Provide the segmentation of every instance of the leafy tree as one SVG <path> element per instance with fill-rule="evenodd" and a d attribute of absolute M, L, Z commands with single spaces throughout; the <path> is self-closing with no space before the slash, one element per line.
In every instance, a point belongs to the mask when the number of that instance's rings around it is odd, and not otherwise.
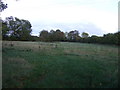
<path fill-rule="evenodd" d="M 65 36 L 64 32 L 61 32 L 58 28 L 55 33 L 56 42 L 57 41 L 64 41 L 65 37 Z"/>
<path fill-rule="evenodd" d="M 72 31 L 71 30 L 68 34 L 68 37 L 67 37 L 69 41 L 78 41 L 80 37 L 79 34 L 80 33 L 76 30 Z"/>
<path fill-rule="evenodd" d="M 49 36 L 49 41 L 51 41 L 51 42 L 56 40 L 55 30 L 54 32 L 53 28 L 51 31 L 50 29 Z"/>
<path fill-rule="evenodd" d="M 9 32 L 9 28 L 7 27 L 7 23 L 2 20 L 1 19 L 2 25 L 2 36 L 3 40 L 6 40 L 8 37 Z"/>
<path fill-rule="evenodd" d="M 114 34 L 114 40 L 116 45 L 120 45 L 120 31 L 119 31 L 115 33 Z"/>
<path fill-rule="evenodd" d="M 5 3 L 1 0 L 0 1 L 0 12 L 1 12 L 5 9 L 7 8 L 7 4 L 3 4 Z"/>
<path fill-rule="evenodd" d="M 52 30 L 51 29 L 49 33 L 47 30 L 43 30 L 41 31 L 39 36 L 41 41 L 52 41 L 50 42 L 55 41 L 64 41 L 65 40 L 65 36 L 64 32 L 61 32 L 58 28 L 56 31 Z"/>
<path fill-rule="evenodd" d="M 39 37 L 41 41 L 49 41 L 49 32 L 46 30 L 42 30 L 40 33 Z"/>
<path fill-rule="evenodd" d="M 90 38 L 90 42 L 93 43 L 98 43 L 98 39 L 99 37 L 95 35 L 92 35 Z"/>
<path fill-rule="evenodd" d="M 31 36 L 30 42 L 31 41 L 39 41 L 39 37 L 37 36 Z"/>
<path fill-rule="evenodd" d="M 116 43 L 115 36 L 113 33 L 107 33 L 109 34 L 104 34 L 103 37 L 103 44 L 115 44 Z"/>
<path fill-rule="evenodd" d="M 11 16 L 9 17 L 7 17 L 5 21 L 6 24 L 8 29 L 7 30 L 4 26 L 2 29 L 4 35 L 4 32 L 8 32 L 8 34 L 5 34 L 10 37 L 11 40 L 29 40 L 31 35 L 30 34 L 32 30 L 31 27 L 32 27 L 29 21 L 27 20 L 22 20 L 24 19 L 21 20 L 16 17 L 15 18 Z M 9 28 L 9 32 L 8 30 Z"/>
<path fill-rule="evenodd" d="M 7 8 L 7 4 L 6 4 L 1 0 L 0 1 L 0 12 L 5 11 L 3 10 Z M 3 22 L 0 18 L 0 40 L 2 40 L 2 30 L 1 30 L 3 23 L 4 25 L 5 27 L 5 22 L 4 24 Z M 6 30 L 4 30 L 3 33 L 6 33 L 4 31 Z M 4 34 L 4 36 L 5 36 L 5 35 Z"/>
<path fill-rule="evenodd" d="M 8 5 L 3 2 L 3 0 L 0 0 L 0 12 L 4 11 L 7 7 L 8 9 Z M 17 1 L 19 0 L 15 0 Z"/>
<path fill-rule="evenodd" d="M 17 32 L 21 40 L 29 40 L 29 39 L 31 35 L 30 34 L 32 30 L 31 27 L 32 27 L 29 21 L 27 20 L 20 20 L 17 18 L 16 17 L 16 21 L 19 21 L 16 23 L 19 23 L 18 26 L 17 30 L 18 28 Z"/>
<path fill-rule="evenodd" d="M 82 35 L 83 38 L 85 38 L 89 37 L 89 34 L 85 32 L 83 32 Z"/>

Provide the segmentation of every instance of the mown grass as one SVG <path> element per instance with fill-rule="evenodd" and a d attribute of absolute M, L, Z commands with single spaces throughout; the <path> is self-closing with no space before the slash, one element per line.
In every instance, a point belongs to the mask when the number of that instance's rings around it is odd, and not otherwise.
<path fill-rule="evenodd" d="M 3 61 L 2 59 L 3 67 L 3 88 L 11 88 L 15 87 L 20 88 L 113 88 L 117 87 L 118 81 L 118 75 L 117 77 L 118 69 L 118 47 L 116 46 L 102 45 L 89 44 L 75 43 L 62 42 L 50 43 L 36 42 L 10 42 L 4 41 L 3 44 Z M 14 45 L 12 46 L 11 47 L 11 43 Z"/>

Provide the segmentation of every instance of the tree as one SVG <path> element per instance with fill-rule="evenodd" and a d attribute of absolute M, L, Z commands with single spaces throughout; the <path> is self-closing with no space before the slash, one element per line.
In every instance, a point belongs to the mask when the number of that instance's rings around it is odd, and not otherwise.
<path fill-rule="evenodd" d="M 67 37 L 69 41 L 79 41 L 80 38 L 79 33 L 77 30 L 73 30 L 75 31 L 71 31 L 68 33 L 68 37 Z"/>
<path fill-rule="evenodd" d="M 3 40 L 7 40 L 9 32 L 9 28 L 7 27 L 7 23 L 2 20 L 1 19 L 2 25 L 2 38 Z"/>
<path fill-rule="evenodd" d="M 3 4 L 5 3 L 1 0 L 0 1 L 0 12 L 5 11 L 3 10 L 7 8 L 7 4 Z"/>
<path fill-rule="evenodd" d="M 32 27 L 29 21 L 27 20 L 20 20 L 17 18 L 16 17 L 16 21 L 19 21 L 16 23 L 20 23 L 18 24 L 18 28 L 17 32 L 21 40 L 29 40 L 31 35 L 30 34 L 32 30 L 31 27 Z"/>
<path fill-rule="evenodd" d="M 83 38 L 85 38 L 89 37 L 89 34 L 85 32 L 83 32 L 82 35 Z"/>
<path fill-rule="evenodd" d="M 90 42 L 93 43 L 98 43 L 98 39 L 99 37 L 95 35 L 92 35 L 90 38 Z"/>
<path fill-rule="evenodd" d="M 58 41 L 64 41 L 65 40 L 65 36 L 64 32 L 61 32 L 58 28 L 56 31 L 52 30 L 51 29 L 49 33 L 47 30 L 43 30 L 41 31 L 39 36 L 41 41 L 51 41 L 49 42 Z"/>
<path fill-rule="evenodd" d="M 120 31 L 119 31 L 115 33 L 114 34 L 116 43 L 114 44 L 119 45 L 120 45 Z"/>
<path fill-rule="evenodd" d="M 51 42 L 56 40 L 55 36 L 56 38 L 55 31 L 53 30 L 54 29 L 50 30 L 49 35 L 49 41 L 51 41 Z"/>
<path fill-rule="evenodd" d="M 29 40 L 34 41 L 39 41 L 39 37 L 37 36 L 31 36 L 31 39 Z"/>
<path fill-rule="evenodd" d="M 58 28 L 55 33 L 56 42 L 57 41 L 64 41 L 65 40 L 65 36 L 64 32 L 61 32 Z"/>
<path fill-rule="evenodd" d="M 103 43 L 106 44 L 115 44 L 116 43 L 115 36 L 113 33 L 107 33 L 109 34 L 104 34 L 103 37 Z"/>
<path fill-rule="evenodd" d="M 42 30 L 40 33 L 39 37 L 41 41 L 49 41 L 49 32 L 46 30 Z"/>
<path fill-rule="evenodd" d="M 6 4 L 1 0 L 0 1 L 0 12 L 4 11 L 4 9 L 8 8 L 8 5 Z M 19 0 L 15 0 L 17 1 Z"/>
<path fill-rule="evenodd" d="M 5 11 L 3 10 L 7 8 L 7 4 L 3 4 L 5 3 L 1 0 L 0 1 L 0 12 Z M 2 33 L 1 29 L 3 24 L 3 22 L 0 18 L 0 41 L 2 38 Z M 2 24 L 2 25 L 1 26 L 1 24 Z M 5 27 L 5 24 L 4 25 Z M 5 32 L 4 31 L 4 33 L 5 33 Z"/>
<path fill-rule="evenodd" d="M 22 20 L 24 19 L 21 20 L 16 17 L 15 18 L 11 16 L 9 17 L 7 17 L 5 21 L 6 25 L 7 23 L 7 29 L 8 27 L 9 31 L 6 31 L 8 30 L 3 27 L 2 30 L 4 35 L 4 32 L 7 32 L 9 34 L 5 34 L 10 37 L 11 40 L 29 40 L 31 35 L 32 34 L 30 34 L 32 30 L 31 27 L 32 27 L 29 21 L 27 20 Z"/>
<path fill-rule="evenodd" d="M 113 33 L 104 34 L 104 43 L 111 44 L 120 45 L 120 31 L 117 32 L 113 34 Z"/>

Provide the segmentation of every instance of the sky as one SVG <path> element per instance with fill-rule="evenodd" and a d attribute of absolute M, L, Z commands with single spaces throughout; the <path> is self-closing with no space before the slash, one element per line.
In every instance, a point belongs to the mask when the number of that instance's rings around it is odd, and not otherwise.
<path fill-rule="evenodd" d="M 17 17 L 20 19 L 24 19 L 30 21 L 32 25 L 32 35 L 36 35 L 38 36 L 40 31 L 44 29 L 50 31 L 51 29 L 56 30 L 56 29 L 60 29 L 61 31 L 68 32 L 72 30 L 78 30 L 81 35 L 82 32 L 86 32 L 90 34 L 91 35 L 96 35 L 101 36 L 104 34 L 110 33 L 114 33 L 118 31 L 118 4 L 119 0 L 18 0 L 16 3 L 16 0 L 2 0 L 8 4 L 8 8 L 1 13 L 2 20 L 3 19 L 6 17 L 12 16 Z"/>

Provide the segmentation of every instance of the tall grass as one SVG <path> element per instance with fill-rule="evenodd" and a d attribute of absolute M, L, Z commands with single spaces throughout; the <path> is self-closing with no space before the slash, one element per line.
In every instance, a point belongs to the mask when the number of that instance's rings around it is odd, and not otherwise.
<path fill-rule="evenodd" d="M 117 77 L 118 69 L 118 47 L 114 46 L 109 46 L 91 44 L 73 43 L 64 42 L 56 43 L 52 43 L 34 42 L 3 42 L 3 88 L 11 87 L 24 88 L 75 88 L 104 88 L 112 88 L 117 87 L 118 81 Z M 12 43 L 13 45 L 14 46 L 9 45 Z"/>

